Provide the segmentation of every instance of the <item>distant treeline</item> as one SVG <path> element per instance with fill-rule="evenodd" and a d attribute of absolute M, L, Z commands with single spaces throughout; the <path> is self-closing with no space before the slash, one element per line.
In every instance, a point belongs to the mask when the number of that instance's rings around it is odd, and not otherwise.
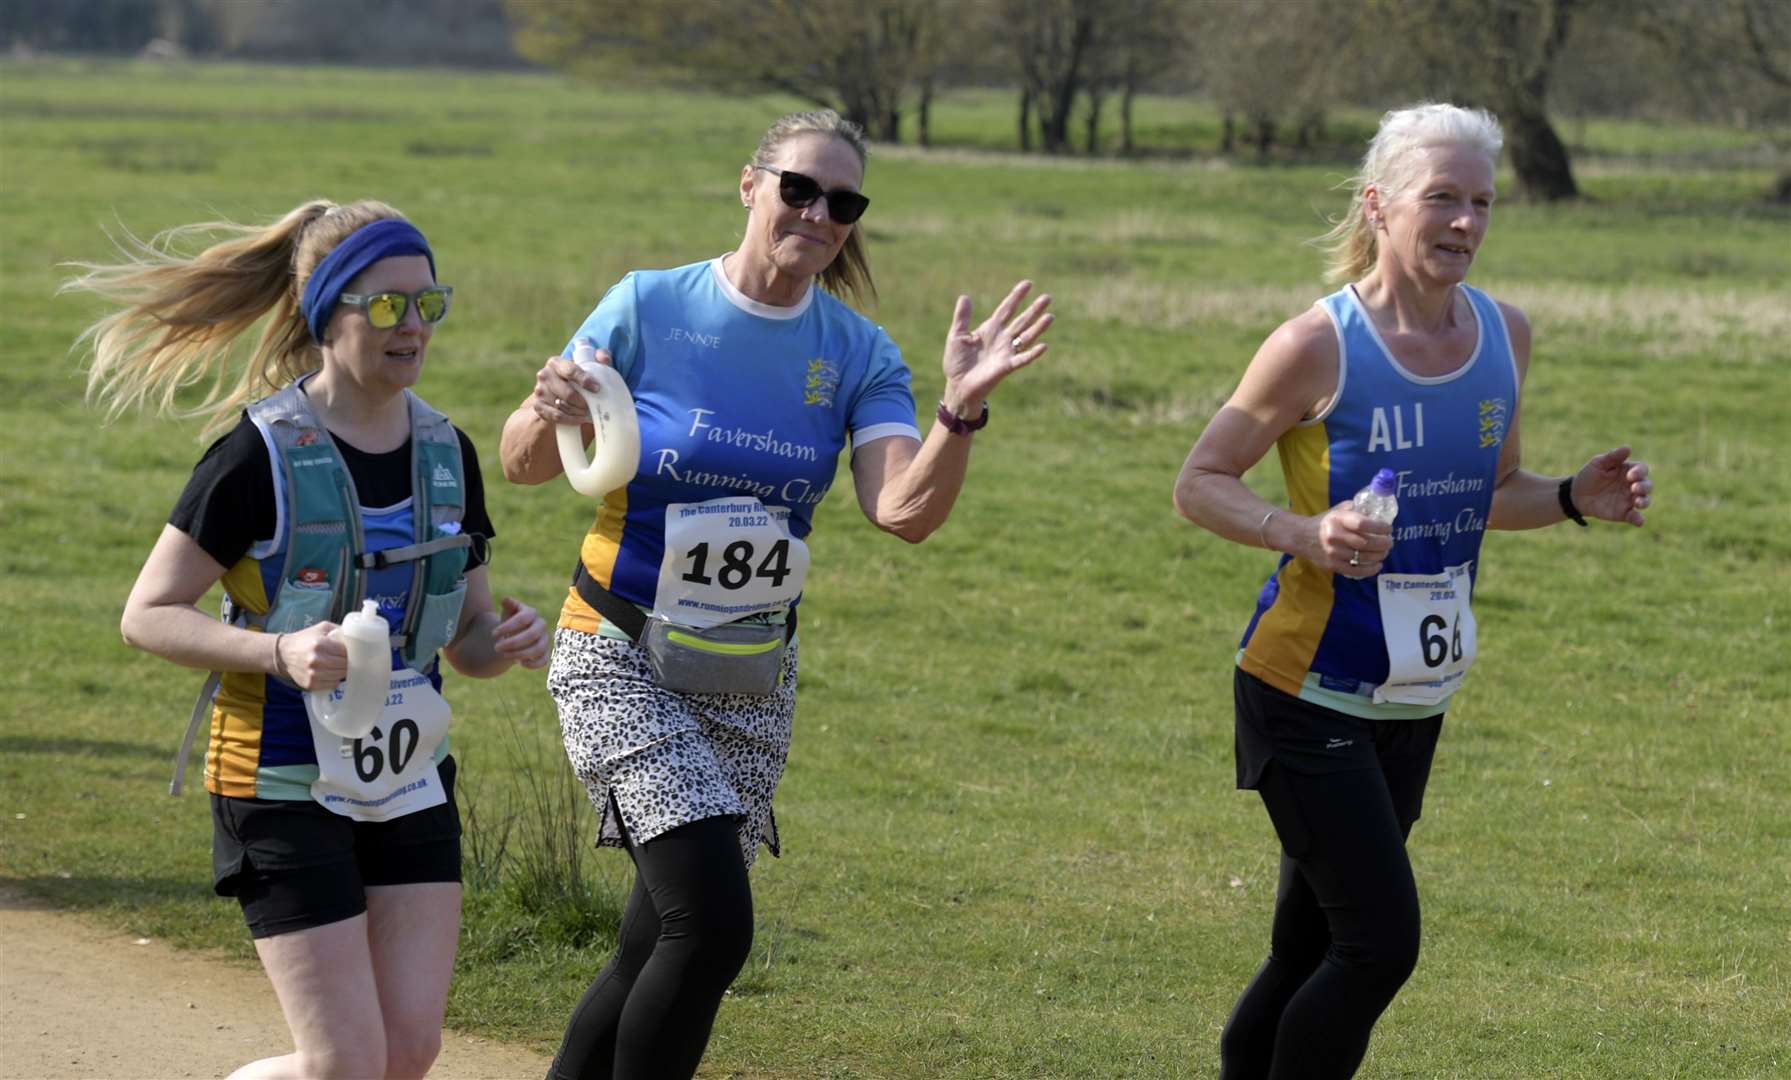
<path fill-rule="evenodd" d="M 0 46 L 14 50 L 206 56 L 232 58 L 413 66 L 519 67 L 528 65 L 517 53 L 504 0 L 0 0 Z"/>
<path fill-rule="evenodd" d="M 355 63 L 511 66 L 532 62 L 602 78 L 665 78 L 730 92 L 779 91 L 843 112 L 882 141 L 930 143 L 932 106 L 941 90 L 959 86 L 1010 87 L 1015 93 L 1014 147 L 1026 152 L 1134 155 L 1133 103 L 1139 93 L 1200 95 L 1218 105 L 1224 121 L 1214 145 L 1183 149 L 1269 158 L 1307 152 L 1329 141 L 1327 117 L 1340 104 L 1386 106 L 1428 97 L 1482 105 L 1498 114 L 1507 132 L 1511 163 L 1525 196 L 1543 200 L 1577 195 L 1569 154 L 1552 118 L 1563 115 L 1695 120 L 1780 131 L 1791 125 L 1791 3 L 1786 0 L 749 0 L 5 0 L 0 5 L 0 42 L 21 49 L 155 52 Z M 1791 199 L 1791 171 L 1780 196 Z"/>
<path fill-rule="evenodd" d="M 1781 127 L 1791 118 L 1791 3 L 1782 0 L 925 0 L 509 0 L 522 54 L 569 69 L 658 69 L 724 89 L 773 88 L 840 110 L 886 141 L 929 141 L 931 106 L 940 87 L 968 84 L 1016 87 L 1015 142 L 1021 151 L 1133 154 L 1132 103 L 1139 92 L 1203 94 L 1223 110 L 1220 152 L 1248 151 L 1265 158 L 1285 147 L 1305 148 L 1325 139 L 1327 113 L 1340 103 L 1395 104 L 1428 97 L 1484 105 L 1502 118 L 1518 183 L 1529 198 L 1560 199 L 1578 194 L 1567 153 L 1550 117 L 1555 114 L 1641 116 Z M 1115 114 L 1120 129 L 1116 145 L 1102 135 Z"/>

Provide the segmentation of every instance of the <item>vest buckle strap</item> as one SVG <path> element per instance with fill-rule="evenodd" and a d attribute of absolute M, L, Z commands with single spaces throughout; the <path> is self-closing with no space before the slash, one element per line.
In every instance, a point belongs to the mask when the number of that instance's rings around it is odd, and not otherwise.
<path fill-rule="evenodd" d="M 364 553 L 356 557 L 356 566 L 363 570 L 374 570 L 383 569 L 396 564 L 415 561 L 440 552 L 460 548 L 470 548 L 473 544 L 473 536 L 466 534 L 455 534 L 418 543 Z"/>

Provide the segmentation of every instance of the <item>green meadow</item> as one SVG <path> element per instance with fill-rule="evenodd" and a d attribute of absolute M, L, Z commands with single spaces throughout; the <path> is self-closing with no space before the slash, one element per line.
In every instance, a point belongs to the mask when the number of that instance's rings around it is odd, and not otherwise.
<path fill-rule="evenodd" d="M 758 862 L 754 955 L 721 1010 L 706 1077 L 1211 1077 L 1220 1025 L 1267 946 L 1277 847 L 1257 797 L 1232 789 L 1230 663 L 1270 556 L 1222 542 L 1174 515 L 1169 487 L 1188 449 L 1266 333 L 1324 292 L 1310 238 L 1339 210 L 1347 161 L 1259 166 L 1163 153 L 1140 164 L 1006 154 L 1012 104 L 1003 94 L 965 93 L 936 106 L 937 149 L 877 148 L 866 183 L 878 319 L 905 348 L 923 407 L 939 392 L 939 349 L 957 293 L 985 311 L 1022 276 L 1055 296 L 1051 352 L 996 393 L 965 492 L 947 528 L 916 548 L 875 531 L 842 488 L 818 511 L 804 619 L 799 730 L 777 805 L 784 855 Z M 1791 215 L 1763 201 L 1775 173 L 1765 141 L 1739 132 L 1595 121 L 1570 124 L 1587 199 L 1567 207 L 1500 203 L 1473 280 L 1528 311 L 1538 342 L 1522 409 L 1525 464 L 1557 475 L 1626 440 L 1654 467 L 1658 493 L 1646 529 L 1569 527 L 1488 537 L 1476 596 L 1482 657 L 1449 715 L 1412 852 L 1425 908 L 1424 952 L 1416 974 L 1379 1024 L 1364 1077 L 1768 1077 L 1791 1064 Z M 101 310 L 88 298 L 53 295 L 69 260 L 106 260 L 114 236 L 216 218 L 265 221 L 309 197 L 386 199 L 426 230 L 457 301 L 433 342 L 421 389 L 480 445 L 497 537 L 493 589 L 554 613 L 592 507 L 563 484 L 510 487 L 495 465 L 500 423 L 608 285 L 630 268 L 680 265 L 733 247 L 742 223 L 734 179 L 767 122 L 797 103 L 527 75 L 55 61 L 0 63 L 0 883 L 123 928 L 253 962 L 235 904 L 211 896 L 207 797 L 166 795 L 169 764 L 201 675 L 125 648 L 115 629 L 125 595 L 201 448 L 197 422 L 129 415 L 110 425 L 87 404 L 75 337 Z M 518 671 L 487 683 L 449 677 L 469 828 L 468 909 L 450 1023 L 546 1049 L 609 949 L 627 858 L 585 850 L 594 819 L 568 776 L 542 674 Z M 1163 99 L 1140 104 L 1140 132 L 1165 147 L 1217 127 L 1208 105 Z M 1248 478 L 1270 499 L 1282 490 L 1272 456 Z M 1367 133 L 1374 116 L 1341 112 L 1338 131 Z"/>

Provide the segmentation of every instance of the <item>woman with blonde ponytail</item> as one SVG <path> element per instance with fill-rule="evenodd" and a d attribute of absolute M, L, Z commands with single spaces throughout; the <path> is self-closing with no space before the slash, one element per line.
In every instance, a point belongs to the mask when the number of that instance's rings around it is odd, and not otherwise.
<path fill-rule="evenodd" d="M 465 435 L 412 392 L 453 290 L 436 282 L 434 256 L 423 234 L 388 205 L 312 200 L 264 228 L 217 223 L 184 227 L 129 247 L 119 264 L 86 264 L 66 288 L 96 294 L 118 306 L 81 337 L 93 352 L 88 394 L 114 413 L 137 406 L 207 420 L 207 434 L 228 427 L 200 460 L 129 594 L 121 627 L 126 642 L 177 663 L 211 672 L 186 738 L 206 723 L 205 779 L 214 823 L 214 888 L 238 900 L 292 1032 L 294 1051 L 245 1064 L 234 1077 L 423 1077 L 436 1057 L 460 922 L 460 832 L 438 654 L 465 676 L 492 677 L 514 665 L 544 667 L 550 639 L 536 610 L 507 598 L 494 605 L 485 564 L 491 534 L 475 450 Z M 312 718 L 348 673 L 348 651 L 335 633 L 346 614 L 365 608 L 384 620 L 392 641 L 392 682 L 376 721 L 362 738 L 344 738 Z M 223 622 L 194 605 L 220 580 L 228 598 Z M 239 339 L 265 318 L 259 338 L 246 358 Z M 181 405 L 183 390 L 209 383 L 197 405 Z M 189 745 L 183 743 L 173 789 L 178 792 Z"/>
<path fill-rule="evenodd" d="M 1532 529 L 1592 517 L 1640 526 L 1654 484 L 1626 445 L 1593 457 L 1572 475 L 1550 478 L 1520 468 L 1519 391 L 1530 363 L 1531 330 L 1522 312 L 1464 283 L 1489 224 L 1502 134 L 1491 115 L 1450 105 L 1424 104 L 1387 113 L 1365 156 L 1346 217 L 1325 237 L 1331 282 L 1344 286 L 1275 330 L 1253 357 L 1233 395 L 1201 434 L 1175 482 L 1174 504 L 1188 519 L 1238 544 L 1280 552 L 1243 636 L 1234 673 L 1237 786 L 1259 792 L 1282 850 L 1269 955 L 1236 1004 L 1220 1044 L 1222 1080 L 1351 1076 L 1364 1056 L 1372 1027 L 1416 965 L 1419 945 L 1419 898 L 1404 843 L 1419 814 L 1444 711 L 1474 662 L 1477 640 L 1471 601 L 1485 529 Z M 1279 452 L 1290 509 L 1260 499 L 1240 479 L 1273 445 Z M 1382 498 L 1353 500 L 1364 487 Z"/>

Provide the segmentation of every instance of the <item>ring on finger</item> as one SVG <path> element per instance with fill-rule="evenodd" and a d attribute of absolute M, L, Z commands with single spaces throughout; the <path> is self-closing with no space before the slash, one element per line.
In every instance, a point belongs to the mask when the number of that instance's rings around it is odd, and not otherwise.
<path fill-rule="evenodd" d="M 563 407 L 563 402 L 561 398 L 555 397 L 553 403 L 556 409 Z"/>
<path fill-rule="evenodd" d="M 1011 342 L 1011 346 L 1015 351 L 1019 351 L 1023 350 L 1024 346 L 1020 337 L 1016 335 Z"/>
<path fill-rule="evenodd" d="M 1348 563 L 1353 567 L 1359 567 L 1361 564 L 1361 552 L 1358 550 L 1352 550 L 1352 556 Z"/>

